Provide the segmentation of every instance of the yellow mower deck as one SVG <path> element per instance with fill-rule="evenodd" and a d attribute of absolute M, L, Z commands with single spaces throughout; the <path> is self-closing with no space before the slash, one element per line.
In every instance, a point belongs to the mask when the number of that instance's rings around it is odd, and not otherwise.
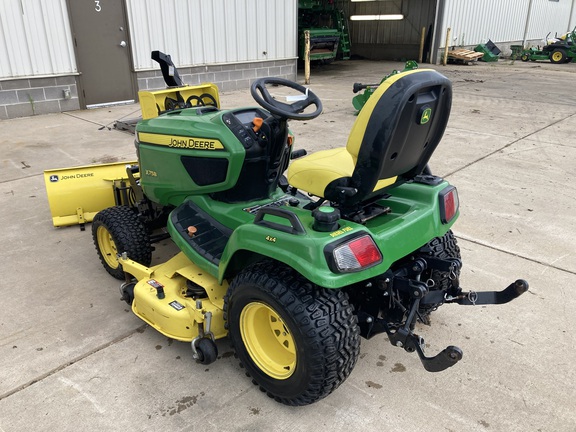
<path fill-rule="evenodd" d="M 52 217 L 53 225 L 57 227 L 81 224 L 92 221 L 97 212 L 108 207 L 118 204 L 114 191 L 125 186 L 127 180 L 126 165 L 137 165 L 136 161 L 105 164 L 92 165 L 58 169 L 44 170 L 44 177 L 49 204 Z"/>
<path fill-rule="evenodd" d="M 189 342 L 199 336 L 199 325 L 204 325 L 207 313 L 211 313 L 211 332 L 215 339 L 223 338 L 228 334 L 224 327 L 223 311 L 224 296 L 228 287 L 227 282 L 220 285 L 216 279 L 204 272 L 181 252 L 169 260 L 157 266 L 149 268 L 141 265 L 127 258 L 120 258 L 120 262 L 125 272 L 135 277 L 138 281 L 134 288 L 134 300 L 132 304 L 132 311 L 144 321 L 166 336 L 176 340 Z M 188 281 L 205 289 L 206 297 L 197 300 L 186 295 Z M 159 295 L 159 286 L 164 296 Z"/>

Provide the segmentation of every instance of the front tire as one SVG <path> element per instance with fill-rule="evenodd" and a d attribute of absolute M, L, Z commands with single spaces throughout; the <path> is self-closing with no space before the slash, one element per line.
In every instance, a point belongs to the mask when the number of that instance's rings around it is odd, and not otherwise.
<path fill-rule="evenodd" d="M 310 404 L 330 394 L 349 376 L 358 358 L 360 345 L 359 330 L 356 317 L 345 293 L 341 290 L 330 290 L 319 287 L 308 281 L 291 268 L 276 262 L 266 261 L 249 266 L 234 279 L 225 298 L 224 315 L 232 344 L 240 361 L 255 384 L 277 401 L 287 405 L 300 406 Z"/>
<path fill-rule="evenodd" d="M 118 260 L 118 254 L 126 253 L 129 258 L 145 266 L 149 266 L 151 262 L 152 249 L 148 232 L 136 213 L 128 206 L 114 206 L 101 211 L 94 217 L 92 224 L 92 234 L 94 243 L 101 262 L 108 273 L 114 277 L 121 280 L 126 279 L 123 270 Z"/>

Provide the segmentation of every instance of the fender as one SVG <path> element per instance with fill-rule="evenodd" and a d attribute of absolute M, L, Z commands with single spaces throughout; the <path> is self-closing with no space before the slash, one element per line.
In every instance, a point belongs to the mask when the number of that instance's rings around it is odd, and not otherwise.
<path fill-rule="evenodd" d="M 375 277 L 387 271 L 394 262 L 414 252 L 434 238 L 443 236 L 451 227 L 458 217 L 458 213 L 447 223 L 441 223 L 438 195 L 448 185 L 447 181 L 434 186 L 419 184 L 406 184 L 398 187 L 395 195 L 381 201 L 392 209 L 390 213 L 363 225 L 341 219 L 339 229 L 333 232 L 321 232 L 313 230 L 313 219 L 309 211 L 297 208 L 287 210 L 301 223 L 301 230 L 290 229 L 281 219 L 271 215 L 269 223 L 250 223 L 244 224 L 235 229 L 229 239 L 219 264 L 218 279 L 220 283 L 230 275 L 254 261 L 256 257 L 268 257 L 287 264 L 313 283 L 326 288 L 340 288 Z M 344 241 L 351 236 L 361 235 L 363 233 L 369 234 L 377 244 L 383 256 L 382 263 L 361 271 L 350 273 L 335 273 L 329 267 L 325 253 L 325 249 L 328 245 Z"/>

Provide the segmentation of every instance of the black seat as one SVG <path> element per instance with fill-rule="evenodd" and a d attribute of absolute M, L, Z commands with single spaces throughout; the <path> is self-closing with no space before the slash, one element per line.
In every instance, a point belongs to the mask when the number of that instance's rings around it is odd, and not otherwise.
<path fill-rule="evenodd" d="M 412 179 L 423 171 L 444 133 L 451 109 L 452 90 L 450 81 L 440 73 L 429 69 L 419 69 L 396 74 L 384 81 L 372 95 L 359 114 L 351 130 L 346 147 L 317 152 L 292 162 L 287 173 L 288 181 L 292 186 L 335 203 L 342 207 L 352 207 L 386 193 L 388 189 Z"/>

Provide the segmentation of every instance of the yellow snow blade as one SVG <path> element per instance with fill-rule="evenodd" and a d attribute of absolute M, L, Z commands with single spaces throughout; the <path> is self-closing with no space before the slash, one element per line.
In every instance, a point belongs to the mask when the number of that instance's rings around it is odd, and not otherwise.
<path fill-rule="evenodd" d="M 82 224 L 92 221 L 94 217 L 99 211 L 117 204 L 123 203 L 122 188 L 128 185 L 126 167 L 130 165 L 137 165 L 135 161 L 94 165 L 48 170 L 44 171 L 44 179 L 53 223 L 55 227 Z M 124 200 L 129 196 L 125 193 Z"/>

